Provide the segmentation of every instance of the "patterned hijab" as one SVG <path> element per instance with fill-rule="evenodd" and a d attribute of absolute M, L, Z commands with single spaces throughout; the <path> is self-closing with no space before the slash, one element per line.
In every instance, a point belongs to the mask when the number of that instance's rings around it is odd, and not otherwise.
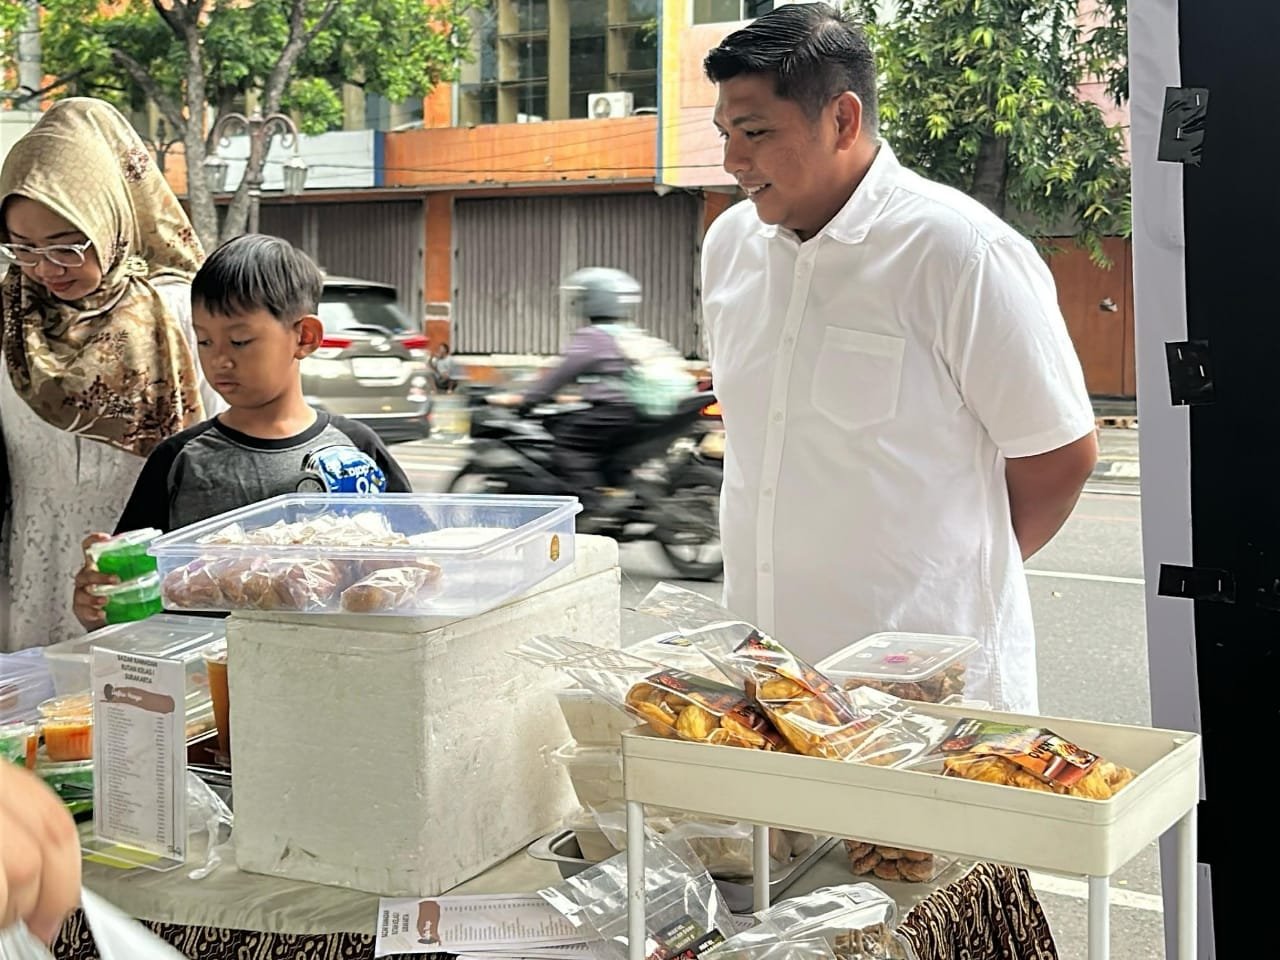
<path fill-rule="evenodd" d="M 3 355 L 15 390 L 36 414 L 54 427 L 144 457 L 164 439 L 203 419 L 195 362 L 181 324 L 166 307 L 152 281 L 168 276 L 190 282 L 204 255 L 187 217 L 136 133 L 121 114 L 104 101 L 76 97 L 57 102 L 11 150 L 0 173 L 0 201 L 19 195 L 43 204 L 80 229 L 91 242 L 104 272 L 99 290 L 76 302 L 62 302 L 13 266 L 3 284 Z"/>

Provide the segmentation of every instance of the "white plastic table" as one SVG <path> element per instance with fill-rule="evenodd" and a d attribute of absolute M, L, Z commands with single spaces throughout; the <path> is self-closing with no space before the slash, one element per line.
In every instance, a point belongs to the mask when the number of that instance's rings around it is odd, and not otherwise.
<path fill-rule="evenodd" d="M 1089 960 L 1109 960 L 1109 880 L 1120 868 L 1169 829 L 1176 828 L 1178 867 L 1178 960 L 1194 960 L 1196 953 L 1196 811 L 1199 798 L 1200 737 L 1184 732 L 929 706 L 929 714 L 950 718 L 972 717 L 1048 729 L 1136 772 L 1135 778 L 1108 801 L 1097 801 L 925 773 L 661 738 L 642 728 L 623 734 L 624 794 L 627 804 L 630 960 L 644 960 L 645 928 L 644 806 L 652 805 L 754 823 L 755 909 L 768 907 L 768 828 L 775 827 L 1008 864 L 1044 872 L 1088 877 Z"/>

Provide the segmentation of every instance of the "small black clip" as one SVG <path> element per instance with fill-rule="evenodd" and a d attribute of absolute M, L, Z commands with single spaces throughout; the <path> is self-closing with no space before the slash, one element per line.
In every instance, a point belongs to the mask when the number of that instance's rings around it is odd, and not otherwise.
<path fill-rule="evenodd" d="M 1199 166 L 1202 154 L 1209 93 L 1208 88 L 1181 88 L 1169 87 L 1165 93 L 1164 110 L 1158 146 L 1157 160 Z"/>
<path fill-rule="evenodd" d="M 1161 564 L 1157 593 L 1161 596 L 1176 598 L 1227 603 L 1235 603 L 1236 589 L 1234 578 L 1229 571 L 1211 568 L 1190 567 Z"/>
<path fill-rule="evenodd" d="M 1170 385 L 1171 401 L 1173 405 L 1200 405 L 1214 402 L 1215 396 L 1210 347 L 1207 341 L 1166 342 L 1166 354 Z"/>

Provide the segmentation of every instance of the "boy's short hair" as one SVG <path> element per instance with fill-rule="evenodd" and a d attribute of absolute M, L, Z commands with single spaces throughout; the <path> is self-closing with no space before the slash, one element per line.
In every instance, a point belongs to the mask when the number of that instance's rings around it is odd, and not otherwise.
<path fill-rule="evenodd" d="M 725 38 L 704 60 L 704 73 L 716 85 L 740 75 L 772 74 L 777 97 L 795 102 L 815 121 L 833 98 L 848 90 L 854 92 L 863 104 L 862 128 L 874 133 L 878 127 L 877 78 L 875 58 L 863 29 L 848 15 L 828 3 L 797 3 L 778 7 Z"/>
<path fill-rule="evenodd" d="M 282 322 L 291 323 L 305 315 L 317 313 L 323 289 L 323 274 L 311 258 L 283 239 L 259 234 L 246 234 L 228 241 L 210 255 L 192 281 L 191 300 L 215 315 L 224 316 L 264 310 Z"/>

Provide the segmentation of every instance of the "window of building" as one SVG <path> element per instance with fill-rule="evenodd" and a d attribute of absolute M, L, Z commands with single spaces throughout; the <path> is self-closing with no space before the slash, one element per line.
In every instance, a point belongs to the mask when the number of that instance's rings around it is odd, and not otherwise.
<path fill-rule="evenodd" d="M 710 23 L 733 22 L 755 18 L 771 11 L 774 6 L 773 0 L 694 0 L 693 9 L 693 23 Z"/>

